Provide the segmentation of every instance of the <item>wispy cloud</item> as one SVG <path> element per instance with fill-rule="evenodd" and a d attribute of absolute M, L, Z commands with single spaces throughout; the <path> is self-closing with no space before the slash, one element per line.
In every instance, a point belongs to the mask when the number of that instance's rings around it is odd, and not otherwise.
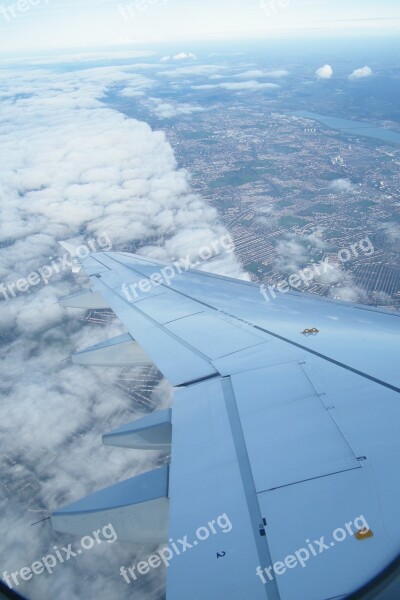
<path fill-rule="evenodd" d="M 288 76 L 290 74 L 288 71 L 281 69 L 269 71 L 264 71 L 256 69 L 252 69 L 254 70 L 249 70 L 235 75 L 236 78 L 244 79 L 265 78 L 279 78 Z"/>
<path fill-rule="evenodd" d="M 183 52 L 181 52 L 171 56 L 169 55 L 164 56 L 161 58 L 161 62 L 167 62 L 172 60 L 175 61 L 187 60 L 190 59 L 195 60 L 196 56 L 192 53 L 188 52 L 189 53 Z"/>
<path fill-rule="evenodd" d="M 192 89 L 203 90 L 217 89 L 221 89 L 231 91 L 247 91 L 245 90 L 253 91 L 267 89 L 276 89 L 280 87 L 278 84 L 272 83 L 261 83 L 255 80 L 248 80 L 250 81 L 238 82 L 228 82 L 216 84 L 206 84 L 202 85 L 192 86 Z"/>
<path fill-rule="evenodd" d="M 205 109 L 195 104 L 185 103 L 168 102 L 157 98 L 150 97 L 143 102 L 149 109 L 151 113 L 162 119 L 166 119 L 184 115 L 190 115 L 197 112 L 201 112 Z"/>
<path fill-rule="evenodd" d="M 189 66 L 174 68 L 172 68 L 166 71 L 162 71 L 157 74 L 168 77 L 185 76 L 196 76 L 211 75 L 216 74 L 220 71 L 224 71 L 228 68 L 220 65 L 206 64 L 200 65 L 197 64 Z"/>

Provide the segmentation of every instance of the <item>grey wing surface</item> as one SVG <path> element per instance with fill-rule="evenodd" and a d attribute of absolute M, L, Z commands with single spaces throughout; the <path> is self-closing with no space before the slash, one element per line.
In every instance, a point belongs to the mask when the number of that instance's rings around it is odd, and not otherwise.
<path fill-rule="evenodd" d="M 400 373 L 398 365 L 399 316 L 349 303 L 336 302 L 298 293 L 274 294 L 265 299 L 257 285 L 196 270 L 178 270 L 134 254 L 109 252 L 90 255 L 82 264 L 91 281 L 91 290 L 62 301 L 65 306 L 89 308 L 110 307 L 126 328 L 125 334 L 77 353 L 72 359 L 79 364 L 124 366 L 152 360 L 175 388 L 172 408 L 124 425 L 102 437 L 105 443 L 131 448 L 171 450 L 170 464 L 104 489 L 53 513 L 53 528 L 82 536 L 104 522 L 112 522 L 121 540 L 153 544 L 168 544 L 167 599 L 242 599 L 323 600 L 346 597 L 377 575 L 398 555 L 400 548 L 400 482 L 396 468 L 400 461 Z"/>

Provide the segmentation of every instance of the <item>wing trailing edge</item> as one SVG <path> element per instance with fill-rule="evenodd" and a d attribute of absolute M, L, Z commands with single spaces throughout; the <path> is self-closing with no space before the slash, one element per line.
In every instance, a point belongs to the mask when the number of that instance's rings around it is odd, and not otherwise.
<path fill-rule="evenodd" d="M 63 307 L 69 308 L 90 309 L 109 309 L 110 307 L 108 303 L 104 300 L 102 296 L 98 293 L 88 290 L 81 293 L 76 294 L 59 300 L 59 305 Z"/>
<path fill-rule="evenodd" d="M 123 367 L 132 367 L 143 363 L 147 364 L 153 362 L 143 350 L 140 345 L 135 342 L 129 333 L 127 333 L 86 348 L 75 353 L 71 357 L 73 364 L 96 366 Z"/>
<path fill-rule="evenodd" d="M 118 483 L 89 495 L 52 513 L 51 518 L 52 525 L 55 530 L 75 535 L 88 535 L 108 524 L 112 525 L 119 540 L 142 544 L 160 544 L 166 541 L 168 537 L 168 495 L 169 467 L 165 466 Z"/>
<path fill-rule="evenodd" d="M 162 411 L 158 411 L 131 423 L 122 426 L 108 433 L 104 434 L 102 439 L 104 444 L 113 446 L 130 448 L 135 449 L 145 449 L 170 451 L 171 447 L 172 429 L 171 421 L 172 415 L 171 409 L 167 409 Z"/>

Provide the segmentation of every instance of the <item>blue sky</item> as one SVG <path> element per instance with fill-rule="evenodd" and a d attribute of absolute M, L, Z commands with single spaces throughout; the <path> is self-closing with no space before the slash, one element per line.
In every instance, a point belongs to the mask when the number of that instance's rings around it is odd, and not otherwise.
<path fill-rule="evenodd" d="M 251 34 L 266 37 L 299 34 L 315 35 L 321 32 L 340 35 L 373 34 L 398 30 L 400 25 L 400 8 L 398 0 L 187 0 L 0 0 L 0 52 L 38 48 L 85 46 L 106 43 L 175 41 L 208 38 L 247 37 Z"/>

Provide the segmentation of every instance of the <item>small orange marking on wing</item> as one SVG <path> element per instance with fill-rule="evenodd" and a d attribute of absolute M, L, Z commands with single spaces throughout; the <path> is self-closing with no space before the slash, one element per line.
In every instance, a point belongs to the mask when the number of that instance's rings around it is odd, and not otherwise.
<path fill-rule="evenodd" d="M 355 532 L 355 538 L 358 540 L 362 540 L 373 537 L 374 534 L 373 534 L 372 530 L 366 528 L 362 528 L 364 529 L 360 529 L 356 534 Z"/>

